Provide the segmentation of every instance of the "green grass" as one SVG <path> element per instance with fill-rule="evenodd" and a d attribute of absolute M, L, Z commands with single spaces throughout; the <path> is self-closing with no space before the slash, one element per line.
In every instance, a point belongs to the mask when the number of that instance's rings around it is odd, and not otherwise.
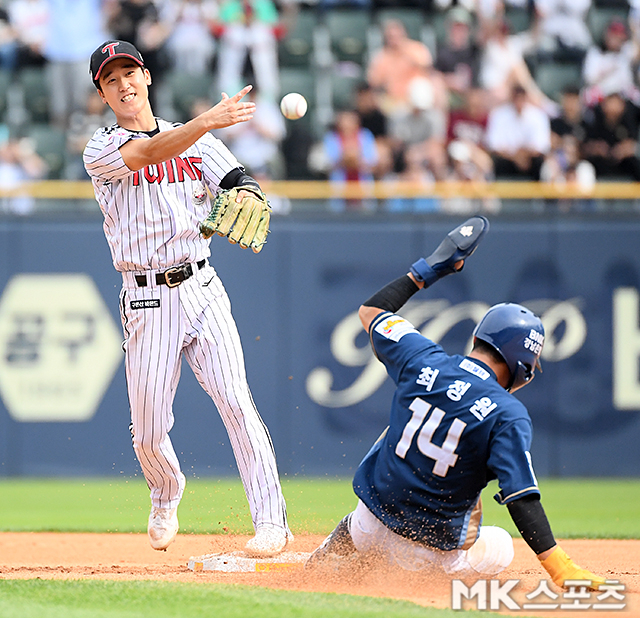
<path fill-rule="evenodd" d="M 344 595 L 295 592 L 229 585 L 168 583 L 148 581 L 95 581 L 0 580 L 0 618 L 185 618 L 214 616 L 253 618 L 295 618 L 354 617 L 433 618 L 452 617 L 460 612 L 420 607 L 408 602 Z M 142 479 L 54 479 L 0 480 L 0 530 L 141 532 L 145 530 L 149 506 L 148 488 Z M 595 480 L 541 480 L 542 501 L 557 538 L 640 538 L 640 480 L 599 479 Z M 250 533 L 251 525 L 246 499 L 238 479 L 190 479 L 180 509 L 181 531 L 188 533 L 215 533 L 219 532 Z M 309 479 L 289 478 L 282 481 L 293 531 L 326 534 L 356 503 L 349 479 Z M 498 488 L 493 484 L 483 493 L 484 523 L 503 526 L 517 538 L 518 534 L 505 509 L 491 498 Z M 465 612 L 465 616 L 492 616 L 486 612 Z"/>
<path fill-rule="evenodd" d="M 144 481 L 139 479 L 22 479 L 18 480 L 0 480 L 0 531 L 145 532 L 150 503 L 148 490 Z M 240 480 L 228 479 L 189 480 L 179 510 L 181 531 L 187 533 L 251 533 L 252 527 L 247 501 Z M 328 533 L 343 516 L 355 507 L 357 501 L 348 480 L 322 479 L 284 480 L 283 485 L 291 526 L 295 532 Z"/>
<path fill-rule="evenodd" d="M 640 480 L 632 479 L 576 479 L 560 480 L 542 479 L 539 484 L 541 491 L 541 500 L 550 522 L 554 535 L 558 538 L 597 538 L 640 539 Z M 483 494 L 484 523 L 499 525 L 509 531 L 514 537 L 519 538 L 518 532 L 510 518 L 507 509 L 495 502 L 492 497 L 499 489 L 493 483 Z"/>
<path fill-rule="evenodd" d="M 149 506 L 148 490 L 144 481 L 137 479 L 57 479 L 37 480 L 0 480 L 0 530 L 145 532 Z M 640 481 L 613 479 L 583 480 L 544 480 L 540 481 L 543 503 L 556 536 L 563 538 L 640 538 Z M 190 479 L 180 509 L 181 531 L 188 533 L 222 533 L 250 533 L 252 528 L 246 499 L 239 479 Z M 283 489 L 287 501 L 290 523 L 294 532 L 327 533 L 357 503 L 349 479 L 294 479 L 283 479 Z M 517 537 L 518 533 L 511 521 L 506 508 L 497 504 L 491 496 L 498 490 L 493 482 L 483 495 L 484 523 L 502 526 Z"/>
<path fill-rule="evenodd" d="M 409 602 L 348 595 L 294 592 L 233 585 L 183 584 L 156 582 L 80 581 L 32 580 L 0 580 L 0 617 L 5 618 L 149 618 L 201 617 L 218 616 L 226 618 L 324 618 L 328 617 L 345 618 L 446 618 L 461 614 L 452 610 L 425 608 Z M 465 612 L 464 616 L 497 616 L 486 612 Z"/>

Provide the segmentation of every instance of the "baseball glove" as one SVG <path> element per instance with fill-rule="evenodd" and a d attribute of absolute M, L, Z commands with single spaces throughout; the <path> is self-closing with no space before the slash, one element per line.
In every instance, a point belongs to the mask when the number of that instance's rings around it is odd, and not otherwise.
<path fill-rule="evenodd" d="M 254 186 L 240 186 L 219 192 L 215 198 L 210 212 L 206 219 L 200 223 L 200 232 L 204 238 L 208 239 L 215 233 L 223 237 L 227 236 L 231 243 L 238 243 L 243 249 L 249 247 L 256 253 L 260 252 L 269 232 L 269 227 L 271 208 L 264 193 Z M 239 202 L 235 201 L 239 192 L 245 190 L 248 194 Z"/>

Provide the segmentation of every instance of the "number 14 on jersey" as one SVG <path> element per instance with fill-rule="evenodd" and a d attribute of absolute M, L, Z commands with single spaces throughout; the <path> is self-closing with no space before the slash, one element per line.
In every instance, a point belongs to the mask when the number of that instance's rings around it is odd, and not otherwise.
<path fill-rule="evenodd" d="M 401 438 L 396 447 L 395 452 L 400 458 L 404 459 L 418 430 L 420 429 L 417 439 L 417 447 L 422 454 L 434 460 L 433 473 L 438 476 L 445 477 L 449 469 L 456 464 L 458 456 L 455 452 L 466 423 L 457 418 L 453 420 L 442 446 L 435 445 L 432 441 L 435 432 L 445 416 L 445 412 L 438 408 L 434 408 L 426 422 L 424 422 L 427 415 L 432 408 L 432 405 L 419 398 L 415 398 L 409 407 L 412 412 L 412 416 L 405 427 Z"/>

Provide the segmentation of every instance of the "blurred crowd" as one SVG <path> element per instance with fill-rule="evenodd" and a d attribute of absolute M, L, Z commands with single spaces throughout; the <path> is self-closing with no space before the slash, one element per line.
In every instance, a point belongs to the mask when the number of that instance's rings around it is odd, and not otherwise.
<path fill-rule="evenodd" d="M 574 183 L 587 194 L 597 180 L 640 181 L 638 138 L 640 114 L 639 68 L 640 48 L 637 8 L 625 4 L 605 14 L 599 39 L 587 26 L 587 14 L 593 10 L 591 0 L 535 0 L 520 6 L 531 15 L 529 28 L 516 32 L 509 20 L 509 5 L 499 0 L 462 2 L 445 8 L 446 35 L 434 54 L 424 42 L 410 39 L 402 22 L 393 19 L 382 23 L 382 47 L 371 56 L 351 110 L 339 111 L 332 129 L 323 139 L 324 158 L 315 153 L 316 170 L 326 170 L 330 179 L 403 180 L 426 184 L 447 179 L 483 183 L 494 180 L 529 180 L 561 184 Z M 432 199 L 389 201 L 389 209 L 427 211 L 442 207 Z M 499 208 L 499 201 L 486 200 L 485 209 Z M 460 208 L 470 207 L 468 201 L 459 199 Z M 538 83 L 537 76 L 552 76 L 543 83 Z M 366 200 L 356 206 L 368 208 Z"/>
<path fill-rule="evenodd" d="M 638 134 L 640 115 L 640 0 L 491 0 L 429 0 L 397 2 L 353 0 L 0 0 L 0 188 L 27 178 L 86 179 L 80 154 L 94 130 L 115 120 L 93 89 L 87 70 L 89 54 L 108 37 L 129 40 L 140 49 L 153 78 L 150 95 L 156 114 L 183 122 L 219 100 L 221 91 L 233 94 L 245 83 L 253 83 L 258 111 L 253 121 L 218 133 L 256 178 L 326 178 L 335 183 L 404 180 L 424 185 L 445 179 L 484 183 L 494 180 L 532 180 L 590 188 L 599 179 L 639 181 Z M 279 98 L 297 85 L 283 82 L 282 51 L 304 18 L 313 13 L 315 28 L 300 39 L 315 52 L 301 73 L 313 76 L 307 117 L 299 121 L 285 121 L 278 109 Z M 324 39 L 330 14 L 334 21 L 358 10 L 367 15 L 366 48 L 355 61 L 332 56 L 331 44 Z M 340 102 L 326 98 L 324 84 L 341 74 L 351 75 L 350 89 Z M 387 200 L 388 210 L 428 211 L 437 207 L 433 199 Z M 373 199 L 332 202 L 335 210 L 377 208 Z M 343 43 L 353 46 L 358 37 L 346 33 Z M 420 19 L 420 29 L 411 27 L 411 14 Z M 398 16 L 383 11 L 400 9 Z"/>

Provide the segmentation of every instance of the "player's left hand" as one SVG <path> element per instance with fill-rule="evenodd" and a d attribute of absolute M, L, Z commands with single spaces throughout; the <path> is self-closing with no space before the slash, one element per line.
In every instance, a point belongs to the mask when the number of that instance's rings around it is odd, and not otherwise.
<path fill-rule="evenodd" d="M 587 570 L 582 568 L 571 559 L 561 547 L 557 546 L 553 551 L 546 559 L 541 560 L 541 564 L 549 574 L 553 582 L 560 587 L 565 587 L 565 581 L 570 580 L 576 580 L 587 581 L 590 583 L 586 587 L 596 591 L 598 590 L 600 585 L 605 583 L 605 579 Z"/>
<path fill-rule="evenodd" d="M 255 253 L 259 253 L 265 243 L 269 230 L 271 208 L 264 193 L 255 187 L 251 186 L 239 186 L 219 193 L 214 200 L 211 211 L 207 217 L 200 225 L 200 232 L 204 238 L 209 238 L 215 233 L 221 236 L 228 236 L 230 243 L 238 243 L 242 248 L 251 247 Z"/>

